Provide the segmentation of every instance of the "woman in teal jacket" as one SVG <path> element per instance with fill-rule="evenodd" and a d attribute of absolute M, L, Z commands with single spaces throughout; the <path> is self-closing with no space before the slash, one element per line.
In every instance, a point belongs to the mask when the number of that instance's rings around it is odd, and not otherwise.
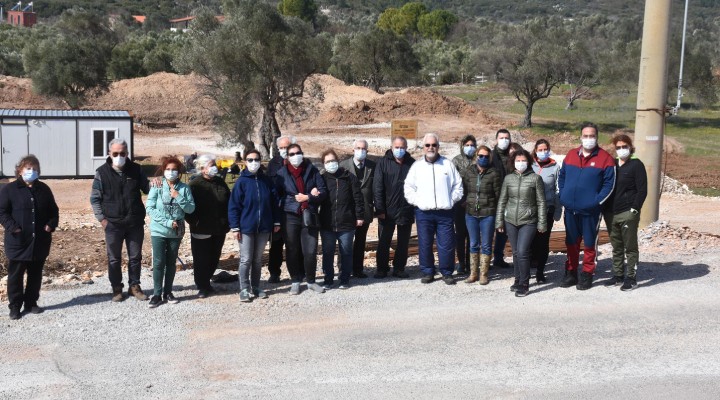
<path fill-rule="evenodd" d="M 195 204 L 191 192 L 186 184 L 179 182 L 183 165 L 176 157 L 169 156 L 163 158 L 160 170 L 163 171 L 164 178 L 160 186 L 151 188 L 147 199 L 146 210 L 151 219 L 150 226 L 153 255 L 153 270 L 154 292 L 149 304 L 149 308 L 155 308 L 164 301 L 174 304 L 178 302 L 171 292 L 176 270 L 176 261 L 180 243 L 185 231 L 184 218 L 186 213 L 192 213 L 195 209 Z"/>

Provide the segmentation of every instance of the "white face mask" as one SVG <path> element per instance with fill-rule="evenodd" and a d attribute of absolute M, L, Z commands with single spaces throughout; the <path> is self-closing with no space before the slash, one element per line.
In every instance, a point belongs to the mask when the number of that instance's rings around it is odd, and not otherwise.
<path fill-rule="evenodd" d="M 367 150 L 363 149 L 355 149 L 354 152 L 354 158 L 359 161 L 362 161 L 366 159 L 367 154 Z"/>
<path fill-rule="evenodd" d="M 289 159 L 291 165 L 296 168 L 302 163 L 303 159 L 303 155 L 301 154 L 295 154 L 297 155 L 290 156 Z"/>
<path fill-rule="evenodd" d="M 393 148 L 392 151 L 395 158 L 399 159 L 403 158 L 406 153 L 406 150 L 403 148 Z"/>
<path fill-rule="evenodd" d="M 509 147 L 510 143 L 510 139 L 506 138 L 499 138 L 497 142 L 497 147 L 501 150 L 505 150 Z"/>
<path fill-rule="evenodd" d="M 625 160 L 630 156 L 630 150 L 628 149 L 617 149 L 616 151 L 617 155 L 620 159 Z"/>
<path fill-rule="evenodd" d="M 112 157 L 112 161 L 114 165 L 118 167 L 122 167 L 125 165 L 126 161 L 126 157 L 120 156 L 116 156 L 118 157 Z"/>
<path fill-rule="evenodd" d="M 177 180 L 179 174 L 178 171 L 174 170 L 165 170 L 164 173 L 164 177 L 169 181 L 173 181 Z"/>
<path fill-rule="evenodd" d="M 22 177 L 25 182 L 31 183 L 35 181 L 39 176 L 39 175 L 38 171 L 34 170 L 34 168 L 25 168 L 22 173 Z"/>
<path fill-rule="evenodd" d="M 476 151 L 476 147 L 471 145 L 467 146 L 464 146 L 463 149 L 464 154 L 468 157 L 472 157 L 475 153 Z"/>
<path fill-rule="evenodd" d="M 527 161 L 515 161 L 514 165 L 517 172 L 522 173 L 527 169 Z"/>
<path fill-rule="evenodd" d="M 216 176 L 218 174 L 218 170 L 217 166 L 214 165 L 208 168 L 207 168 L 206 172 L 207 176 L 212 177 Z"/>
<path fill-rule="evenodd" d="M 338 171 L 339 165 L 337 161 L 330 161 L 324 164 L 324 166 L 326 171 L 332 174 L 333 174 Z"/>
<path fill-rule="evenodd" d="M 255 173 L 260 169 L 261 163 L 258 161 L 254 161 L 252 162 L 248 162 L 247 161 L 246 166 L 249 172 L 254 174 Z"/>
<path fill-rule="evenodd" d="M 536 152 L 537 157 L 539 161 L 545 161 L 549 159 L 549 152 L 547 151 L 538 151 L 540 152 Z"/>
<path fill-rule="evenodd" d="M 583 138 L 581 139 L 582 143 L 582 147 L 586 150 L 594 150 L 597 144 L 597 139 L 595 138 Z"/>
<path fill-rule="evenodd" d="M 279 149 L 279 155 L 282 157 L 280 158 L 286 159 L 287 157 L 287 150 L 286 148 L 284 149 Z"/>

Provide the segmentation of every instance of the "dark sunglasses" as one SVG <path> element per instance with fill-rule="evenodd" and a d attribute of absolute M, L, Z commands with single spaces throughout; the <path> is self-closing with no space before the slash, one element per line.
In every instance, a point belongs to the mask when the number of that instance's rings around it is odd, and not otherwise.
<path fill-rule="evenodd" d="M 292 153 L 289 153 L 287 154 L 288 156 L 303 155 L 303 152 L 296 152 Z"/>
<path fill-rule="evenodd" d="M 489 155 L 478 155 L 478 159 L 488 159 L 489 157 Z"/>
<path fill-rule="evenodd" d="M 620 146 L 616 146 L 616 149 L 629 149 L 631 148 L 627 145 L 622 145 Z"/>
<path fill-rule="evenodd" d="M 262 160 L 259 158 L 246 158 L 246 162 L 259 162 Z"/>
<path fill-rule="evenodd" d="M 125 152 L 112 152 L 111 155 L 112 157 L 116 157 L 120 156 L 124 157 L 128 154 Z"/>
<path fill-rule="evenodd" d="M 434 143 L 430 144 L 426 143 L 425 146 L 427 148 L 437 148 L 438 146 L 438 144 Z"/>

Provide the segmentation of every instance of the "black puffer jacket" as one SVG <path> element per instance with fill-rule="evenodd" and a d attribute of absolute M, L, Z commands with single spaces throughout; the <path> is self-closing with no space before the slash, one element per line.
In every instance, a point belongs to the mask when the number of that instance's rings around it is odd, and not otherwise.
<path fill-rule="evenodd" d="M 356 226 L 356 220 L 364 220 L 364 201 L 357 178 L 352 174 L 343 168 L 339 168 L 334 175 L 326 171 L 321 174 L 327 187 L 328 195 L 323 201 L 320 207 L 320 215 L 321 229 L 336 232 L 344 232 L 354 230 Z"/>
<path fill-rule="evenodd" d="M 392 150 L 388 150 L 382 158 L 378 159 L 374 179 L 374 190 L 376 214 L 384 214 L 398 225 L 405 225 L 414 223 L 414 207 L 407 202 L 404 193 L 404 183 L 411 166 L 415 161 L 407 152 L 404 156 L 402 164 L 397 163 L 393 155 Z"/>
<path fill-rule="evenodd" d="M 461 175 L 463 180 L 463 193 L 465 194 L 466 210 L 467 214 L 476 217 L 494 216 L 496 211 L 498 201 L 502 186 L 502 180 L 499 173 L 493 168 L 487 168 L 481 175 L 477 167 L 474 162 L 461 171 Z"/>
<path fill-rule="evenodd" d="M 492 165 L 500 175 L 501 180 L 504 180 L 505 176 L 512 172 L 512 170 L 508 170 L 507 164 L 509 157 L 509 151 L 510 147 L 504 150 L 500 150 L 496 145 L 492 151 Z"/>
<path fill-rule="evenodd" d="M 59 211 L 53 195 L 49 187 L 42 182 L 37 181 L 29 188 L 21 178 L 16 181 L 6 184 L 0 191 L 0 222 L 5 230 L 4 249 L 5 255 L 9 260 L 28 261 L 37 261 L 44 260 L 49 254 L 51 243 L 51 233 L 45 231 L 45 225 L 49 226 L 52 232 L 58 227 Z M 20 232 L 14 233 L 18 228 Z"/>

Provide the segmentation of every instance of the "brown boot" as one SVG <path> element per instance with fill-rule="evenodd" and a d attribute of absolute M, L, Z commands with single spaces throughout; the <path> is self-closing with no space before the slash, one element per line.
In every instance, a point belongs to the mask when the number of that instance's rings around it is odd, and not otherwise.
<path fill-rule="evenodd" d="M 147 300 L 147 296 L 143 293 L 141 288 L 139 284 L 135 284 L 130 287 L 128 291 L 128 295 L 134 297 L 138 300 L 143 301 Z"/>
<path fill-rule="evenodd" d="M 124 297 L 122 291 L 122 286 L 118 287 L 113 287 L 113 293 L 112 302 L 120 302 L 124 300 Z"/>
<path fill-rule="evenodd" d="M 480 255 L 479 268 L 479 285 L 487 285 L 489 282 L 488 274 L 490 266 L 490 255 L 486 255 L 482 254 L 484 255 Z"/>
<path fill-rule="evenodd" d="M 479 262 L 478 253 L 470 253 L 469 266 L 470 270 L 470 274 L 468 278 L 463 281 L 466 283 L 473 283 L 478 281 Z"/>

